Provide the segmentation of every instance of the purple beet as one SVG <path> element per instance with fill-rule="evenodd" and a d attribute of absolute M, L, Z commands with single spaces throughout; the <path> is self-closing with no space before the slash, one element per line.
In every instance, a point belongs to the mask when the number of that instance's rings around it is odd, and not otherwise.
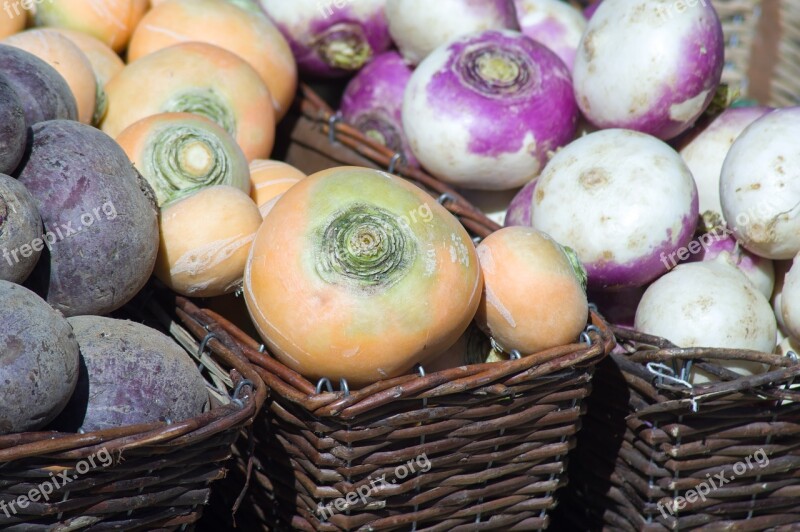
<path fill-rule="evenodd" d="M 11 46 L 0 44 L 0 70 L 16 93 L 21 103 L 28 126 L 47 120 L 60 119 L 77 120 L 77 104 L 74 96 L 64 78 L 51 66 L 32 54 L 23 50 Z"/>
<path fill-rule="evenodd" d="M 20 99 L 6 77 L 0 73 L 0 174 L 10 174 L 15 170 L 23 155 L 26 145 L 26 122 L 24 110 Z"/>
<path fill-rule="evenodd" d="M 93 316 L 80 316 L 67 319 L 72 327 L 80 349 L 80 371 L 75 392 L 62 413 L 53 423 L 53 428 L 64 431 L 96 431 L 130 425 L 164 421 L 179 422 L 203 413 L 209 399 L 204 380 L 190 356 L 170 338 L 155 329 L 134 322 Z"/>
<path fill-rule="evenodd" d="M 396 51 L 390 51 L 378 56 L 354 77 L 348 84 L 343 95 L 340 110 L 345 121 L 353 125 L 365 134 L 396 152 L 404 155 L 408 163 L 416 166 L 417 162 L 410 150 L 407 139 L 402 127 L 402 108 L 405 89 L 413 71 Z"/>
<path fill-rule="evenodd" d="M 54 120 L 33 125 L 31 153 L 19 171 L 19 179 L 33 195 L 45 226 L 45 239 L 49 254 L 41 259 L 31 278 L 32 286 L 66 316 L 109 313 L 126 303 L 144 286 L 153 270 L 159 243 L 157 212 L 152 190 L 134 168 L 122 148 L 108 135 L 90 126 L 67 120 Z"/>
<path fill-rule="evenodd" d="M 20 284 L 26 280 L 35 267 L 43 249 L 42 230 L 42 220 L 32 196 L 19 181 L 6 175 L 0 174 L 0 256 L 0 279 Z"/>

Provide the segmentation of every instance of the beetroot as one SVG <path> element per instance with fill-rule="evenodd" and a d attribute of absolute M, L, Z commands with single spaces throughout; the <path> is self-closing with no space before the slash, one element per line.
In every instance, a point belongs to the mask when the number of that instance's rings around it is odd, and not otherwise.
<path fill-rule="evenodd" d="M 21 101 L 5 76 L 0 73 L 0 174 L 9 174 L 13 172 L 22 158 L 26 144 L 26 123 L 25 116 Z"/>
<path fill-rule="evenodd" d="M 162 421 L 177 422 L 203 413 L 209 399 L 204 379 L 191 358 L 177 343 L 159 331 L 135 322 L 92 316 L 80 316 L 67 319 L 74 330 L 80 349 L 81 365 L 77 388 L 63 412 L 53 424 L 53 428 L 64 431 L 95 431 L 129 425 Z"/>
<path fill-rule="evenodd" d="M 159 243 L 156 207 L 152 190 L 134 168 L 125 153 L 113 139 L 95 128 L 74 121 L 54 120 L 33 125 L 30 154 L 19 171 L 19 179 L 33 195 L 45 226 L 45 239 L 50 253 L 40 261 L 31 278 L 31 285 L 66 316 L 109 313 L 126 303 L 144 286 L 153 270 Z"/>
<path fill-rule="evenodd" d="M 30 275 L 36 264 L 43 248 L 42 231 L 42 221 L 33 198 L 24 186 L 17 180 L 0 173 L 0 255 L 0 279 L 16 283 L 21 283 Z"/>
<path fill-rule="evenodd" d="M 0 375 L 0 435 L 40 429 L 57 416 L 71 396 L 78 380 L 79 348 L 70 326 L 64 318 L 34 293 L 18 285 L 0 279 Z"/>
<path fill-rule="evenodd" d="M 45 120 L 60 119 L 77 120 L 77 104 L 74 96 L 63 77 L 51 66 L 29 52 L 7 45 L 0 44 L 0 70 L 16 93 L 22 105 L 28 126 Z"/>

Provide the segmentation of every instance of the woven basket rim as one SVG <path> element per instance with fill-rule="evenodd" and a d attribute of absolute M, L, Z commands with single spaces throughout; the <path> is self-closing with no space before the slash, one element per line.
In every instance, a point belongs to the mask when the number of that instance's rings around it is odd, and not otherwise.
<path fill-rule="evenodd" d="M 222 343 L 201 320 L 205 317 L 184 298 L 177 297 L 178 315 L 185 326 L 200 339 L 206 337 L 204 343 L 214 360 L 229 368 L 228 373 L 234 385 L 231 404 L 213 406 L 208 411 L 183 421 L 170 423 L 165 422 L 131 425 L 81 434 L 53 431 L 33 431 L 0 436 L 0 467 L 5 463 L 23 459 L 42 457 L 55 460 L 81 460 L 103 449 L 121 456 L 123 452 L 155 445 L 176 448 L 206 440 L 219 433 L 236 428 L 243 428 L 251 424 L 266 399 L 266 391 L 264 383 L 244 356 L 230 349 L 227 343 Z"/>

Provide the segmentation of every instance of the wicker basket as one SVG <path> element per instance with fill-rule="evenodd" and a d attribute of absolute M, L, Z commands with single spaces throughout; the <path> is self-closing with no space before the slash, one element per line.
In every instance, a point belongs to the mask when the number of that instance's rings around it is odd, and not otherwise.
<path fill-rule="evenodd" d="M 570 482 L 555 521 L 568 530 L 687 530 L 691 529 L 753 531 L 800 528 L 800 509 L 796 503 L 800 490 L 800 390 L 789 388 L 800 375 L 800 364 L 796 359 L 747 351 L 712 349 L 677 349 L 665 340 L 614 327 L 620 346 L 596 371 L 584 427 L 570 465 Z M 774 369 L 768 373 L 743 378 L 718 365 L 719 360 L 743 360 L 762 361 Z M 714 382 L 693 387 L 682 381 L 673 363 L 678 359 L 689 362 L 715 376 Z"/>
<path fill-rule="evenodd" d="M 171 332 L 175 338 L 195 356 L 204 369 L 212 405 L 208 412 L 181 422 L 130 426 L 82 434 L 35 432 L 0 436 L 0 529 L 21 531 L 113 530 L 168 530 L 193 528 L 210 496 L 210 484 L 225 477 L 224 464 L 231 455 L 231 448 L 242 428 L 249 426 L 266 398 L 265 388 L 262 381 L 240 353 L 223 347 L 219 340 L 225 333 L 210 328 L 206 329 L 191 316 L 191 309 L 178 310 L 184 324 L 196 337 L 175 322 L 150 298 L 145 304 L 147 317 Z M 126 317 L 143 318 L 132 306 Z M 19 497 L 30 495 L 36 501 L 29 504 Z"/>
<path fill-rule="evenodd" d="M 595 364 L 614 347 L 613 336 L 604 322 L 594 313 L 583 343 L 567 345 L 516 360 L 466 366 L 430 374 L 409 375 L 379 382 L 358 391 L 334 391 L 330 382 L 312 383 L 261 351 L 262 347 L 220 316 L 205 310 L 209 318 L 221 324 L 255 366 L 270 391 L 263 415 L 258 416 L 253 427 L 253 439 L 237 446 L 239 459 L 229 479 L 235 485 L 251 483 L 245 500 L 230 522 L 235 492 L 220 492 L 219 510 L 205 525 L 211 531 L 237 524 L 244 530 L 525 530 L 547 528 L 549 520 L 547 512 L 555 506 L 554 491 L 565 484 L 566 453 L 573 447 Z M 254 465 L 252 478 L 248 478 L 250 465 Z"/>

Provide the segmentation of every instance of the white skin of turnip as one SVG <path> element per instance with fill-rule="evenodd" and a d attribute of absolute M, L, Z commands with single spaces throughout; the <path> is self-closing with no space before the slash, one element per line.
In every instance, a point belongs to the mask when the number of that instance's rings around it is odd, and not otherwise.
<path fill-rule="evenodd" d="M 544 44 L 558 55 L 571 70 L 573 66 L 577 48 L 587 25 L 587 21 L 582 12 L 563 0 L 515 0 L 515 5 L 522 33 Z"/>
<path fill-rule="evenodd" d="M 764 257 L 774 259 L 792 259 L 800 250 L 800 152 L 797 147 L 800 136 L 800 107 L 789 107 L 775 110 L 758 119 L 745 129 L 732 146 L 723 165 L 720 181 L 720 197 L 724 217 L 739 242 L 750 251 Z"/>
<path fill-rule="evenodd" d="M 722 212 L 719 191 L 720 176 L 725 158 L 734 142 L 748 125 L 771 110 L 765 107 L 742 107 L 740 108 L 729 108 L 717 117 L 701 132 L 683 147 L 679 151 L 692 173 L 698 188 L 700 213 L 711 211 L 721 216 Z"/>
<path fill-rule="evenodd" d="M 698 218 L 696 188 L 690 172 L 678 154 L 667 144 L 651 136 L 628 130 L 612 129 L 589 134 L 574 141 L 556 153 L 540 175 L 533 196 L 532 225 L 575 251 L 587 269 L 590 286 L 594 288 L 616 288 L 642 286 L 667 271 L 671 265 L 669 257 L 691 240 Z"/>
<path fill-rule="evenodd" d="M 786 326 L 783 319 L 782 306 L 782 294 L 786 275 L 791 267 L 793 262 L 792 260 L 782 260 L 780 261 L 773 261 L 775 280 L 773 291 L 770 301 L 775 315 L 779 331 L 779 340 L 781 335 L 785 337 L 789 336 Z"/>
<path fill-rule="evenodd" d="M 772 354 L 776 341 L 776 322 L 769 302 L 747 279 L 741 272 L 723 260 L 683 264 L 678 266 L 648 287 L 636 311 L 635 326 L 638 331 L 666 338 L 679 347 L 696 347 L 748 349 Z M 745 361 L 714 362 L 743 375 L 760 373 L 768 369 L 762 364 Z M 708 382 L 709 376 L 701 370 L 693 370 L 690 381 L 693 385 Z"/>
<path fill-rule="evenodd" d="M 800 258 L 800 254 L 793 261 L 791 266 L 784 278 L 781 295 L 781 314 L 786 330 L 790 336 L 796 340 L 800 340 Z"/>
<path fill-rule="evenodd" d="M 723 66 L 724 43 L 721 25 L 710 1 L 688 3 L 671 0 L 604 0 L 590 20 L 577 51 L 573 72 L 576 98 L 583 114 L 595 125 L 602 128 L 625 128 L 645 132 L 663 139 L 673 138 L 690 127 L 711 101 L 720 80 Z"/>
<path fill-rule="evenodd" d="M 417 65 L 436 48 L 466 34 L 492 29 L 518 29 L 512 0 L 485 0 L 478 2 L 467 0 L 386 0 L 386 15 L 391 36 L 406 61 L 412 65 Z"/>

